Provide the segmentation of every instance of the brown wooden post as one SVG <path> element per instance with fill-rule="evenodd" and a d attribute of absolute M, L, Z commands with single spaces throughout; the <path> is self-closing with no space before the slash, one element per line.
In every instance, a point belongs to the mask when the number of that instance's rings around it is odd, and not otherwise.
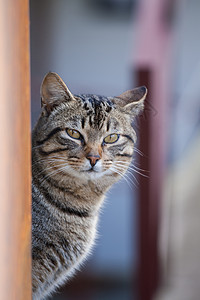
<path fill-rule="evenodd" d="M 28 0 L 0 0 L 0 300 L 27 300 L 31 299 L 31 257 L 30 253 L 31 235 L 31 198 L 30 135 L 30 76 L 29 53 L 29 4 Z"/>

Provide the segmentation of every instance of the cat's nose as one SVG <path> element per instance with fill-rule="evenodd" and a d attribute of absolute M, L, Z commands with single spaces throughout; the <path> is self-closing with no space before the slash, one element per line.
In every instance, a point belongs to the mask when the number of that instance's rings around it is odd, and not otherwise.
<path fill-rule="evenodd" d="M 98 155 L 87 155 L 87 159 L 89 160 L 92 167 L 94 167 L 98 160 L 100 160 L 100 156 Z"/>

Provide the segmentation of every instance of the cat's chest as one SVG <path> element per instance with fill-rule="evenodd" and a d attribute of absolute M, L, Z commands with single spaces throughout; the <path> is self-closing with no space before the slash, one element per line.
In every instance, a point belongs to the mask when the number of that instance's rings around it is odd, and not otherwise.
<path fill-rule="evenodd" d="M 72 245 L 79 249 L 85 248 L 88 244 L 92 243 L 93 239 L 95 238 L 96 226 L 98 220 L 98 216 L 96 215 L 93 216 L 77 215 L 62 212 L 55 208 L 53 208 L 47 203 L 42 203 L 33 204 L 32 213 L 33 213 L 32 226 L 33 236 L 37 240 L 45 244 L 47 240 L 52 240 L 55 244 L 57 241 L 58 247 L 63 246 L 64 249 L 70 248 Z"/>

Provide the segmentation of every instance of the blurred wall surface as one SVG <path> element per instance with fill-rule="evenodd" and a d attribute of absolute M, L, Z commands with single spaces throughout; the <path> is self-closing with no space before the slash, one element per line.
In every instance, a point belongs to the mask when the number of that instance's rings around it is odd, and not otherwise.
<path fill-rule="evenodd" d="M 200 300 L 200 235 L 200 164 L 200 40 L 196 37 L 200 27 L 200 20 L 199 16 L 200 8 L 200 1 L 184 1 L 177 1 L 174 22 L 174 29 L 173 58 L 171 72 L 172 100 L 171 100 L 168 130 L 168 166 L 163 191 L 163 204 L 160 237 L 162 268 L 161 286 L 157 295 L 156 299 L 163 300 Z"/>
<path fill-rule="evenodd" d="M 57 1 L 49 0 L 38 1 L 34 0 L 31 2 L 31 47 L 32 103 L 32 123 L 35 124 L 40 110 L 40 100 L 39 89 L 43 76 L 49 71 L 57 72 L 64 80 L 72 92 L 76 94 L 87 93 L 93 93 L 107 95 L 119 95 L 124 91 L 133 87 L 132 78 L 132 71 L 130 63 L 130 57 L 134 33 L 132 29 L 132 7 L 133 1 L 89 1 L 73 0 L 69 1 L 61 0 Z M 99 230 L 99 236 L 93 254 L 89 260 L 88 269 L 95 274 L 110 274 L 131 281 L 131 275 L 135 272 L 137 260 L 137 214 L 136 195 L 133 191 L 134 184 L 131 177 L 128 182 L 122 181 L 110 191 L 100 217 Z M 109 299 L 116 299 L 120 297 L 126 299 L 131 297 L 128 290 L 123 296 L 110 294 Z M 104 2 L 110 4 L 105 7 Z M 118 8 L 114 5 L 118 3 Z"/>

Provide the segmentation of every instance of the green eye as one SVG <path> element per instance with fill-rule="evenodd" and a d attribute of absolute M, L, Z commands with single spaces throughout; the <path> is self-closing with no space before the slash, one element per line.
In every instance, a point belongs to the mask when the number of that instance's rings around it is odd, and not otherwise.
<path fill-rule="evenodd" d="M 75 139 L 80 139 L 81 135 L 80 134 L 77 130 L 70 129 L 67 129 L 66 131 L 69 136 Z"/>
<path fill-rule="evenodd" d="M 119 138 L 119 134 L 112 134 L 108 135 L 108 136 L 104 138 L 104 142 L 107 144 L 111 144 L 116 142 Z"/>

